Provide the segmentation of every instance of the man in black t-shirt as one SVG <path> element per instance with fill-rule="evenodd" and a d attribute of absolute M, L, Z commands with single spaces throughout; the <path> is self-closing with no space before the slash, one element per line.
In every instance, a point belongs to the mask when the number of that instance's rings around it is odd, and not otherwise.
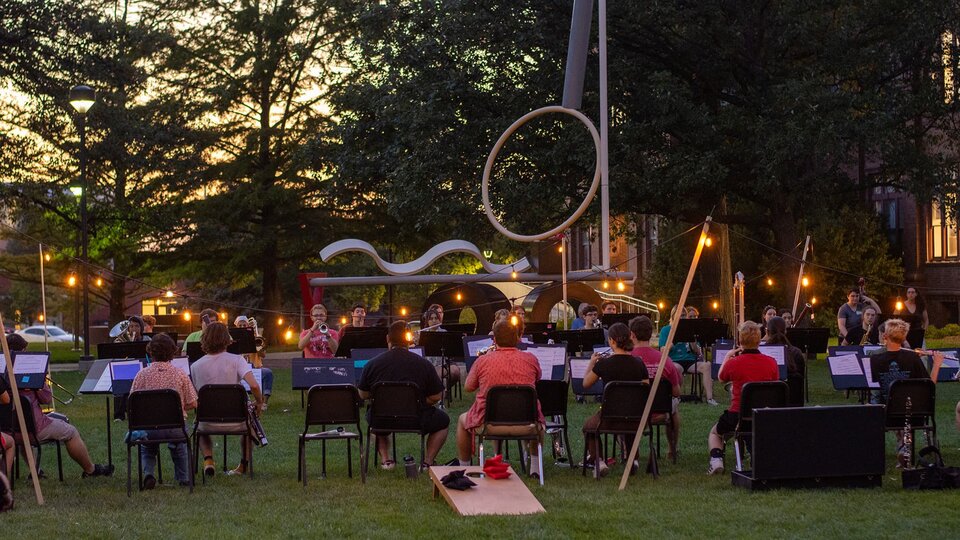
<path fill-rule="evenodd" d="M 446 440 L 449 424 L 448 414 L 432 406 L 442 400 L 444 387 L 432 363 L 421 357 L 408 351 L 405 336 L 407 331 L 406 322 L 396 321 L 390 327 L 387 338 L 389 350 L 370 360 L 364 368 L 358 388 L 362 399 L 370 398 L 373 386 L 381 382 L 412 382 L 420 388 L 422 404 L 420 412 L 420 428 L 423 433 L 429 434 L 427 438 L 425 460 L 421 467 L 427 467 L 433 464 L 436 457 Z M 396 465 L 391 457 L 389 437 L 380 437 L 376 443 L 381 460 L 381 468 L 391 471 Z"/>

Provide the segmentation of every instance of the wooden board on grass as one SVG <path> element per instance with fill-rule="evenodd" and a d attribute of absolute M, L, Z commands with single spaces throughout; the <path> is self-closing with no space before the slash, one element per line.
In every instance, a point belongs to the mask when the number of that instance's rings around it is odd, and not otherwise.
<path fill-rule="evenodd" d="M 434 485 L 434 497 L 441 493 L 451 507 L 461 515 L 467 516 L 478 515 L 520 515 L 542 513 L 546 511 L 526 485 L 512 469 L 510 477 L 502 480 L 496 480 L 483 477 L 470 479 L 478 485 L 463 491 L 445 488 L 440 480 L 450 472 L 458 470 L 465 470 L 469 473 L 474 472 L 482 472 L 482 466 L 434 466 L 429 469 L 430 477 Z"/>

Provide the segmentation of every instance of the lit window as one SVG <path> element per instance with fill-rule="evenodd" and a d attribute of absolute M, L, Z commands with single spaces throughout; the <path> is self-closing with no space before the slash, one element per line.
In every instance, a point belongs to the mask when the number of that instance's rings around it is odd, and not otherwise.
<path fill-rule="evenodd" d="M 939 203 L 935 200 L 931 205 L 931 227 L 932 245 L 931 254 L 932 258 L 938 259 L 943 257 L 943 238 L 942 211 Z"/>

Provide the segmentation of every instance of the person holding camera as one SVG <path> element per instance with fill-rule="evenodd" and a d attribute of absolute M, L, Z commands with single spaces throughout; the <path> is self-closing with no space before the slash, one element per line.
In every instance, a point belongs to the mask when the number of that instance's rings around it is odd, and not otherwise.
<path fill-rule="evenodd" d="M 299 338 L 298 348 L 302 350 L 305 358 L 333 358 L 338 347 L 339 335 L 328 326 L 326 322 L 328 313 L 324 305 L 319 303 L 312 306 L 310 313 L 313 325 L 309 328 L 302 331 Z"/>

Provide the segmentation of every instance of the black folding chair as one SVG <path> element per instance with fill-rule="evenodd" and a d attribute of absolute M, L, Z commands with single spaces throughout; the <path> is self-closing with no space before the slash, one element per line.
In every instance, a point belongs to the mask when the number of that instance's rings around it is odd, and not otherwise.
<path fill-rule="evenodd" d="M 231 385 L 210 384 L 198 389 L 198 403 L 192 437 L 193 441 L 194 473 L 198 470 L 199 448 L 199 435 L 223 435 L 223 471 L 227 471 L 227 436 L 240 436 L 242 456 L 252 429 L 249 422 L 247 407 L 247 392 L 241 384 Z M 253 464 L 253 454 L 251 450 L 248 463 L 250 478 L 254 477 Z M 205 484 L 205 474 L 201 480 Z"/>
<path fill-rule="evenodd" d="M 14 475 L 8 475 L 12 486 L 15 478 L 19 478 L 20 449 L 28 446 L 31 450 L 35 448 L 37 453 L 36 461 L 38 472 L 41 467 L 42 449 L 43 445 L 55 445 L 57 452 L 57 460 L 59 480 L 63 483 L 62 455 L 60 442 L 56 440 L 39 441 L 37 434 L 36 426 L 32 412 L 32 407 L 28 398 L 21 394 L 20 400 L 29 441 L 25 445 L 21 435 L 20 425 L 12 402 L 6 405 L 0 405 L 0 431 L 12 434 L 15 441 L 15 447 L 11 450 L 15 452 Z"/>
<path fill-rule="evenodd" d="M 936 387 L 935 383 L 929 379 L 901 379 L 891 383 L 885 411 L 885 431 L 903 431 L 909 422 L 911 434 L 911 465 L 916 461 L 915 442 L 915 431 L 923 431 L 928 440 L 928 445 L 939 447 L 935 415 Z M 908 396 L 910 400 L 910 414 L 907 416 L 906 405 Z"/>
<path fill-rule="evenodd" d="M 155 438 L 127 441 L 127 495 L 131 497 L 131 448 L 137 446 L 138 478 L 138 489 L 143 491 L 143 473 L 141 463 L 142 446 L 146 444 L 181 443 L 188 445 L 187 463 L 193 463 L 190 454 L 190 439 L 185 426 L 181 398 L 174 389 L 159 389 L 132 392 L 127 399 L 128 431 L 145 430 L 180 430 L 182 436 L 163 438 Z M 191 494 L 194 486 L 194 478 L 191 474 L 189 480 Z M 157 455 L 158 465 L 160 460 L 160 451 Z"/>
<path fill-rule="evenodd" d="M 425 455 L 425 441 L 426 435 L 420 427 L 420 411 L 422 404 L 422 392 L 417 384 L 410 382 L 381 382 L 374 385 L 371 389 L 370 415 L 367 430 L 367 438 L 361 474 L 365 476 L 368 470 L 370 449 L 376 437 L 393 436 L 393 461 L 396 462 L 397 451 L 395 434 L 400 433 L 411 433 L 420 435 L 420 463 L 423 463 Z"/>
<path fill-rule="evenodd" d="M 789 387 L 785 381 L 765 381 L 763 382 L 750 382 L 743 385 L 741 392 L 740 418 L 734 433 L 734 439 L 736 459 L 736 471 L 742 471 L 743 460 L 741 444 L 745 450 L 748 441 L 748 436 L 752 436 L 752 421 L 754 409 L 765 408 L 781 408 L 787 406 L 789 397 Z"/>
<path fill-rule="evenodd" d="M 649 424 L 651 428 L 655 428 L 656 438 L 656 455 L 659 460 L 661 453 L 661 427 L 665 427 L 669 430 L 673 429 L 674 418 L 673 417 L 673 402 L 672 385 L 666 379 L 662 378 L 655 392 L 653 402 L 651 407 Z M 672 463 L 676 463 L 676 455 L 674 454 Z"/>
<path fill-rule="evenodd" d="M 538 464 L 539 482 L 542 487 L 544 480 L 542 444 L 543 425 L 539 423 L 537 393 L 535 387 L 523 385 L 501 385 L 492 387 L 487 391 L 484 423 L 477 431 L 480 465 L 484 463 L 484 448 L 483 444 L 485 440 L 502 441 L 536 441 L 538 450 Z M 526 471 L 526 454 L 521 445 L 521 471 Z"/>
<path fill-rule="evenodd" d="M 363 440 L 360 422 L 360 407 L 361 399 L 357 390 L 353 385 L 314 385 L 308 390 L 304 429 L 298 438 L 298 480 L 302 480 L 304 487 L 307 483 L 305 442 L 319 440 L 322 448 L 322 477 L 326 478 L 326 440 L 346 440 L 347 447 L 348 476 L 352 478 L 351 440 L 358 439 L 359 451 L 363 449 Z M 341 428 L 326 431 L 328 425 L 351 424 L 356 425 L 356 432 L 345 431 Z M 309 433 L 310 427 L 319 425 L 322 431 L 318 433 Z M 361 464 L 361 481 L 365 483 L 365 472 Z"/>
<path fill-rule="evenodd" d="M 599 448 L 601 439 L 604 435 L 627 436 L 635 436 L 642 418 L 643 412 L 651 387 L 645 382 L 612 381 L 604 386 L 603 403 L 600 412 L 600 420 L 596 429 L 592 434 L 597 438 Z M 649 451 L 648 462 L 655 477 L 659 474 L 653 445 L 652 430 L 648 425 L 645 433 L 648 438 Z M 595 471 L 600 469 L 601 452 L 599 451 L 593 456 Z M 588 445 L 585 445 L 583 459 L 586 464 Z M 586 465 L 581 474 L 586 475 Z M 598 480 L 601 475 L 596 475 Z"/>
<path fill-rule="evenodd" d="M 538 380 L 535 387 L 542 413 L 546 420 L 546 433 L 559 432 L 565 456 L 558 455 L 558 450 L 554 445 L 553 452 L 554 458 L 558 464 L 566 461 L 568 464 L 573 453 L 568 432 L 567 408 L 568 406 L 569 382 L 560 380 Z"/>

